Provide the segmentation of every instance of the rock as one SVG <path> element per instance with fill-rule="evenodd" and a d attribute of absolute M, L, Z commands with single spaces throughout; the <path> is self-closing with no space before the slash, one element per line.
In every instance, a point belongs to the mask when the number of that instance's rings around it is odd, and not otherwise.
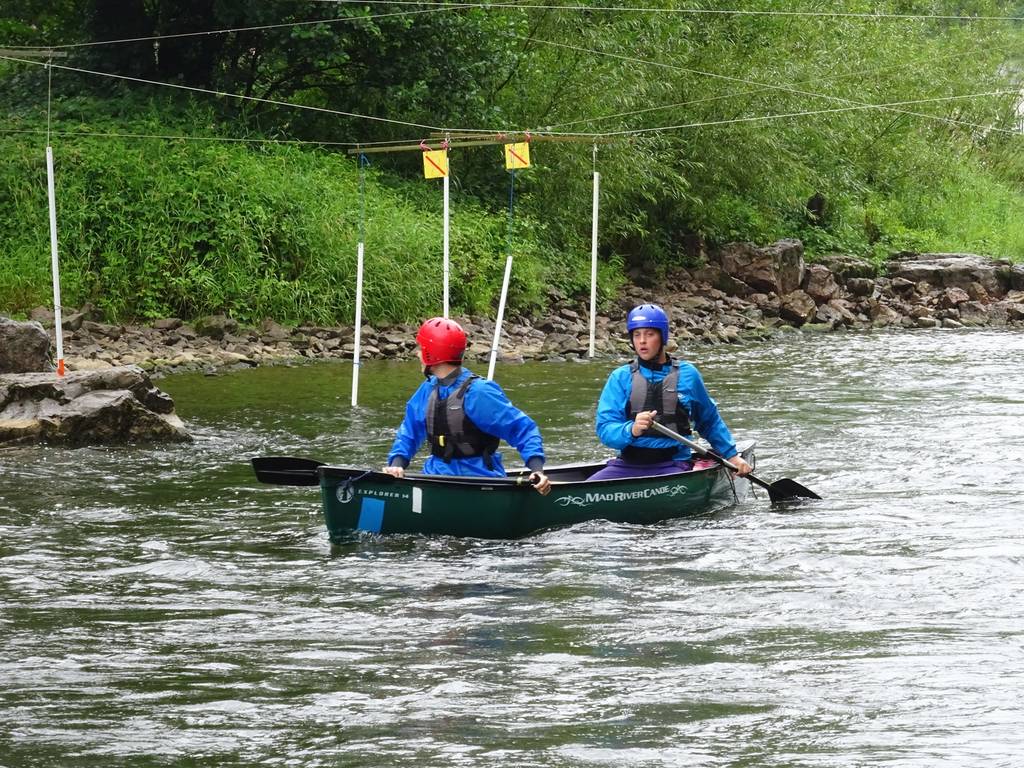
<path fill-rule="evenodd" d="M 938 297 L 937 304 L 941 309 L 947 309 L 954 308 L 970 300 L 969 294 L 965 291 L 959 288 L 946 288 Z"/>
<path fill-rule="evenodd" d="M 981 283 L 977 282 L 973 282 L 967 287 L 966 291 L 971 300 L 986 304 L 990 303 L 992 300 L 989 293 Z"/>
<path fill-rule="evenodd" d="M 803 289 L 818 305 L 825 304 L 837 294 L 839 289 L 832 272 L 822 264 L 812 264 L 807 267 L 803 284 Z"/>
<path fill-rule="evenodd" d="M 0 373 L 22 373 L 53 370 L 50 361 L 50 337 L 38 321 L 21 322 L 0 316 Z"/>
<path fill-rule="evenodd" d="M 577 337 L 567 334 L 555 333 L 547 336 L 542 345 L 542 353 L 548 357 L 555 356 L 561 356 L 567 353 L 586 353 L 589 346 L 589 342 L 581 342 Z"/>
<path fill-rule="evenodd" d="M 224 315 L 214 315 L 198 319 L 194 323 L 195 333 L 201 336 L 205 336 L 216 340 L 220 340 L 224 338 L 225 334 L 234 334 L 238 329 L 238 325 L 235 320 Z"/>
<path fill-rule="evenodd" d="M 47 327 L 51 327 L 54 325 L 55 317 L 54 311 L 48 307 L 38 306 L 29 311 L 29 319 Z"/>
<path fill-rule="evenodd" d="M 61 324 L 63 329 L 73 331 L 79 330 L 87 319 L 87 315 L 81 312 L 76 312 L 62 317 L 62 321 Z"/>
<path fill-rule="evenodd" d="M 877 326 L 898 325 L 902 318 L 895 310 L 888 306 L 872 299 L 869 309 L 869 316 L 873 325 Z"/>
<path fill-rule="evenodd" d="M 158 319 L 152 322 L 151 327 L 156 330 L 165 332 L 175 330 L 179 328 L 183 325 L 183 321 L 178 318 L 164 318 L 162 319 Z"/>
<path fill-rule="evenodd" d="M 135 366 L 123 366 L 99 371 L 73 371 L 61 378 L 52 373 L 0 374 L 0 442 L 32 442 L 43 441 L 74 446 L 93 444 L 114 444 L 153 440 L 186 441 L 190 439 L 181 421 L 174 413 L 171 398 L 153 386 L 147 373 Z"/>
<path fill-rule="evenodd" d="M 803 280 L 804 265 L 803 258 L 803 245 L 799 240 L 785 239 L 762 249 L 751 243 L 731 243 L 724 246 L 719 253 L 719 261 L 725 272 L 756 290 L 767 293 L 773 292 L 781 296 L 791 293 L 799 288 Z"/>
<path fill-rule="evenodd" d="M 850 278 L 873 279 L 878 276 L 878 269 L 874 263 L 855 256 L 837 253 L 831 253 L 818 258 L 818 263 L 828 268 L 833 274 L 836 280 L 845 284 Z"/>
<path fill-rule="evenodd" d="M 844 324 L 843 316 L 839 310 L 829 304 L 825 304 L 817 307 L 813 320 L 816 323 L 825 325 L 832 329 Z"/>
<path fill-rule="evenodd" d="M 797 289 L 783 296 L 780 303 L 779 316 L 794 323 L 795 325 L 800 326 L 810 321 L 814 318 L 817 306 L 814 300 L 803 290 Z"/>
<path fill-rule="evenodd" d="M 103 336 L 112 340 L 119 340 L 124 330 L 121 326 L 108 325 L 88 320 L 82 323 L 82 328 L 94 336 Z"/>
<path fill-rule="evenodd" d="M 728 295 L 745 297 L 754 292 L 751 286 L 730 274 L 718 265 L 712 264 L 694 272 L 694 279 L 707 284 L 711 287 Z"/>
<path fill-rule="evenodd" d="M 991 259 L 972 254 L 946 253 L 919 254 L 908 252 L 902 252 L 893 256 L 885 265 L 887 276 L 918 282 L 923 280 L 939 288 L 957 287 L 967 291 L 972 283 L 978 283 L 987 293 L 1001 298 L 1010 290 L 1018 288 L 1018 283 L 1024 284 L 1024 267 L 1012 264 L 1005 260 Z"/>
<path fill-rule="evenodd" d="M 847 289 L 852 295 L 864 297 L 872 295 L 876 287 L 874 279 L 854 277 L 847 280 L 845 285 Z"/>

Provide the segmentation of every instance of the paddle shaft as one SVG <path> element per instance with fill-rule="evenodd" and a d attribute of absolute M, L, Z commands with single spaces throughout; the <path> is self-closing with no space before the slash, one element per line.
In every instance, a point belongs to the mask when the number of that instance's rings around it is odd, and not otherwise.
<path fill-rule="evenodd" d="M 738 471 L 737 467 L 726 459 L 714 452 L 704 448 L 697 443 L 653 420 L 651 427 L 665 436 L 675 440 L 689 447 L 699 455 L 713 459 L 718 463 L 734 472 Z M 771 489 L 771 484 L 755 476 L 749 472 L 745 478 L 766 489 Z"/>

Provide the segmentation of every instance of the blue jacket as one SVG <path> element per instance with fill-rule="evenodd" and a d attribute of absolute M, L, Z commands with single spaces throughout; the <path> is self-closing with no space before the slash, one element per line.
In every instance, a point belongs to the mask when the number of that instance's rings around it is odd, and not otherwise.
<path fill-rule="evenodd" d="M 633 423 L 628 416 L 632 379 L 632 373 L 628 364 L 616 369 L 610 374 L 599 399 L 596 418 L 596 433 L 602 443 L 618 451 L 630 445 L 646 448 L 660 448 L 679 447 L 674 460 L 690 459 L 691 449 L 670 438 L 658 436 L 634 437 L 631 430 Z M 719 414 L 717 405 L 708 393 L 702 378 L 696 367 L 686 361 L 672 361 L 680 370 L 678 392 L 679 400 L 688 411 L 691 423 L 722 457 L 729 459 L 738 454 L 732 435 Z M 656 370 L 640 366 L 641 374 L 651 382 L 661 382 L 671 370 L 669 363 Z"/>
<path fill-rule="evenodd" d="M 526 465 L 533 469 L 542 469 L 544 460 L 543 445 L 539 429 L 532 419 L 513 405 L 497 383 L 478 378 L 465 393 L 464 407 L 466 416 L 483 432 L 502 439 L 518 450 Z M 436 376 L 430 376 L 416 391 L 406 405 L 405 415 L 388 456 L 388 464 L 398 463 L 406 467 L 427 438 L 426 427 L 426 410 L 431 391 L 439 384 Z M 425 460 L 423 471 L 427 474 L 471 476 L 506 476 L 500 453 L 495 452 L 492 457 L 494 468 L 488 470 L 482 457 L 452 458 L 450 463 L 432 455 Z M 438 396 L 443 399 L 454 392 L 472 373 L 464 367 L 452 383 L 439 389 Z"/>

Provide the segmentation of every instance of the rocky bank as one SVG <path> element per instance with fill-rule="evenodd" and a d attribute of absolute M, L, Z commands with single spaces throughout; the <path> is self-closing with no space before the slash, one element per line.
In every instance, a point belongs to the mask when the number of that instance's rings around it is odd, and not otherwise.
<path fill-rule="evenodd" d="M 705 267 L 672 270 L 651 286 L 630 285 L 612 302 L 604 304 L 596 321 L 596 352 L 603 357 L 618 357 L 628 353 L 622 325 L 627 311 L 640 302 L 660 303 L 670 314 L 676 339 L 684 346 L 699 343 L 738 343 L 798 327 L 826 330 L 893 326 L 909 328 L 958 328 L 966 326 L 1024 326 L 1024 266 L 968 254 L 898 253 L 881 266 L 838 253 L 808 265 L 800 240 L 782 240 L 763 248 L 750 243 L 730 243 L 708 258 Z M 63 317 L 66 364 L 70 371 L 100 370 L 131 364 L 150 372 L 204 371 L 352 357 L 354 346 L 354 327 L 285 327 L 271 320 L 249 329 L 224 316 L 207 317 L 190 323 L 172 317 L 141 327 L 102 323 L 89 306 Z M 557 361 L 587 356 L 589 339 L 588 300 L 552 294 L 551 308 L 544 318 L 509 317 L 501 334 L 502 361 L 542 360 Z M 362 326 L 362 357 L 370 359 L 413 359 L 416 325 Z M 488 317 L 459 317 L 470 337 L 469 359 L 487 359 L 495 325 Z M 33 319 L 52 328 L 52 313 L 41 308 L 33 312 Z"/>

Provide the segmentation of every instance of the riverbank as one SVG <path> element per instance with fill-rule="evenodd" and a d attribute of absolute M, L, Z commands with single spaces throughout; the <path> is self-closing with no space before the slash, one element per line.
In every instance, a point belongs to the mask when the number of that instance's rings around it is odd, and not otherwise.
<path fill-rule="evenodd" d="M 595 325 L 595 354 L 600 357 L 620 357 L 630 353 L 623 331 L 624 316 L 636 303 L 653 302 L 664 306 L 671 316 L 675 340 L 683 349 L 694 344 L 742 343 L 798 328 L 821 331 L 892 326 L 910 328 L 957 328 L 967 326 L 1024 327 L 1024 266 L 967 254 L 897 254 L 879 268 L 869 262 L 838 254 L 811 265 L 804 262 L 802 244 L 796 240 L 783 240 L 765 247 L 733 242 L 708 258 L 706 267 L 670 271 L 653 286 L 631 285 L 599 310 Z M 69 370 L 92 370 L 134 364 L 156 375 L 172 372 L 205 371 L 352 358 L 355 341 L 354 327 L 284 326 L 269 320 L 249 329 L 222 315 L 189 322 L 170 317 L 145 325 L 113 325 L 99 321 L 91 307 L 66 313 L 63 322 L 66 365 Z M 510 317 L 503 326 L 499 357 L 505 363 L 529 360 L 562 361 L 589 356 L 589 302 L 553 293 L 548 311 L 542 318 Z M 375 327 L 370 324 L 362 326 L 361 356 L 367 359 L 415 359 L 415 324 Z M 487 360 L 494 333 L 494 320 L 480 316 L 456 317 L 470 336 L 468 360 Z M 31 314 L 53 333 L 53 313 L 40 307 Z"/>

